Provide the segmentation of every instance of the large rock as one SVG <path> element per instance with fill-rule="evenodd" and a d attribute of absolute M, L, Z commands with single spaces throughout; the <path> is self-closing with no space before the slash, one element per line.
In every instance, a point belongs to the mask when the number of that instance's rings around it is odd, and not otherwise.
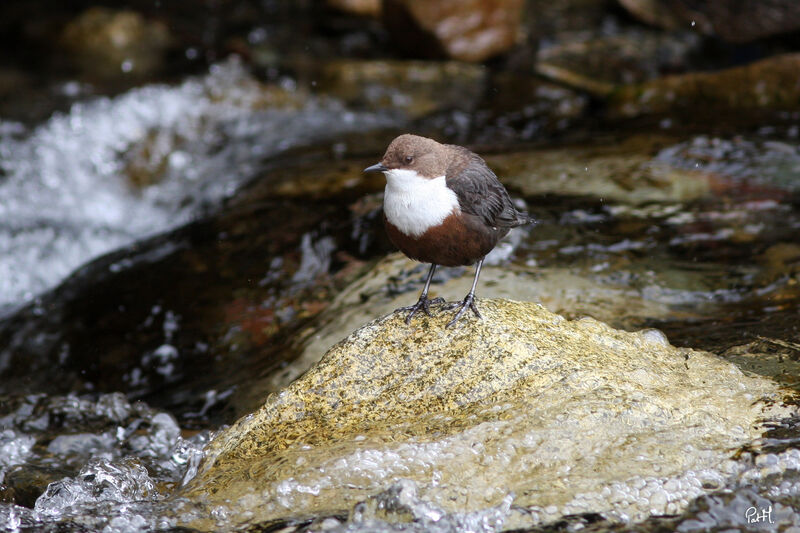
<path fill-rule="evenodd" d="M 509 50 L 520 39 L 522 30 L 521 23 L 524 4 L 523 0 L 384 0 L 382 18 L 397 45 L 416 54 L 427 56 L 444 54 L 450 58 L 466 61 L 479 62 Z"/>
<path fill-rule="evenodd" d="M 760 38 L 800 30 L 800 3 L 795 0 L 619 0 L 621 4 L 639 18 L 651 24 L 672 29 L 694 28 L 707 35 L 715 35 L 731 42 L 746 42 Z"/>
<path fill-rule="evenodd" d="M 424 282 L 427 266 L 411 261 L 398 252 L 380 261 L 366 273 L 339 293 L 324 312 L 295 337 L 293 346 L 298 356 L 277 371 L 239 387 L 234 397 L 237 408 L 245 414 L 261 405 L 265 393 L 280 391 L 318 362 L 329 348 L 341 339 L 343 332 L 353 331 L 376 316 L 385 315 L 400 307 L 413 304 Z M 568 268 L 536 268 L 524 269 L 519 267 L 484 265 L 477 295 L 488 298 L 513 298 L 537 302 L 569 318 L 591 316 L 622 329 L 639 329 L 645 321 L 664 319 L 672 316 L 668 307 L 657 302 L 645 299 L 635 288 L 605 285 Z M 473 277 L 471 267 L 458 276 L 458 269 L 439 268 L 431 288 L 431 297 L 443 297 L 450 301 L 458 301 L 469 291 Z M 504 242 L 497 248 L 499 252 L 511 243 Z"/>
<path fill-rule="evenodd" d="M 543 48 L 538 52 L 535 68 L 537 73 L 560 83 L 600 96 L 607 96 L 616 86 L 647 81 L 659 77 L 665 72 L 681 72 L 688 69 L 690 54 L 696 53 L 700 39 L 692 33 L 667 33 L 637 28 L 612 35 L 587 38 L 582 34 L 571 35 L 571 39 L 561 36 L 562 42 Z"/>
<path fill-rule="evenodd" d="M 800 107 L 800 85 L 797 81 L 800 68 L 800 53 L 775 56 L 743 66 L 712 72 L 702 72 L 668 76 L 640 84 L 635 84 L 623 87 L 611 95 L 609 103 L 611 114 L 618 117 L 632 117 L 651 114 L 658 115 L 683 114 L 691 118 L 712 117 L 716 120 L 725 112 L 727 120 L 757 119 L 762 115 L 772 115 L 784 111 L 797 111 Z"/>
<path fill-rule="evenodd" d="M 659 331 L 621 332 L 593 319 L 569 321 L 533 303 L 480 299 L 481 320 L 471 316 L 452 329 L 444 328 L 451 315 L 435 308 L 433 317 L 422 316 L 407 325 L 398 313 L 369 322 L 329 350 L 322 361 L 286 389 L 267 398 L 263 407 L 218 435 L 210 445 L 200 471 L 180 495 L 205 510 L 207 519 L 193 520 L 192 527 L 215 529 L 261 523 L 282 517 L 336 514 L 404 479 L 414 482 L 421 498 L 448 512 L 467 512 L 503 504 L 507 509 L 511 493 L 516 511 L 503 527 L 519 527 L 573 513 L 605 512 L 618 518 L 640 519 L 648 515 L 680 512 L 692 498 L 722 484 L 730 451 L 760 435 L 763 418 L 783 414 L 778 386 L 770 380 L 745 375 L 735 366 L 707 353 L 671 347 Z"/>

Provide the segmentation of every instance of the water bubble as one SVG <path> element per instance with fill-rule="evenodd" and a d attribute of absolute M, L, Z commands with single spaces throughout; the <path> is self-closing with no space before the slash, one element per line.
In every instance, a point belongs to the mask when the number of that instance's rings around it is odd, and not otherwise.
<path fill-rule="evenodd" d="M 666 347 L 670 345 L 669 341 L 667 337 L 663 332 L 659 330 L 654 328 L 641 330 L 640 334 L 645 341 L 654 345 Z"/>

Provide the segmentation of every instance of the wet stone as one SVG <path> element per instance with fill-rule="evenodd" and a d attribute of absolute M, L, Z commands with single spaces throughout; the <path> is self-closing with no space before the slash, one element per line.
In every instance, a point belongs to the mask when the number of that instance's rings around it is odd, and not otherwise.
<path fill-rule="evenodd" d="M 2 369 L 6 391 L 47 390 L 51 392 L 94 388 L 104 391 L 122 390 L 168 404 L 174 411 L 193 419 L 206 420 L 210 408 L 215 415 L 223 414 L 231 387 L 245 377 L 260 373 L 260 367 L 279 364 L 275 358 L 265 357 L 264 350 L 279 350 L 280 342 L 270 342 L 279 332 L 284 334 L 324 307 L 331 286 L 328 272 L 334 240 L 330 237 L 301 237 L 320 220 L 335 221 L 339 216 L 323 205 L 306 212 L 289 203 L 262 202 L 253 211 L 244 207 L 212 225 L 195 226 L 121 252 L 87 267 L 43 304 L 50 312 L 39 317 L 24 310 L 1 326 L 9 365 Z M 27 328 L 54 333 L 35 344 L 25 332 Z M 259 369 L 241 363 L 247 354 L 257 351 L 262 355 L 248 360 Z M 176 243 L 185 242 L 182 232 L 194 248 Z M 289 224 L 277 225 L 273 220 L 290 220 Z M 189 334 L 197 331 L 207 332 L 209 336 Z M 187 293 L 198 294 L 198 298 L 185 298 Z"/>
<path fill-rule="evenodd" d="M 736 0 L 715 0 L 699 2 L 688 2 L 684 0 L 620 0 L 620 3 L 632 13 L 647 23 L 671 29 L 684 28 L 690 25 L 698 31 L 708 35 L 716 35 L 730 42 L 746 42 L 765 37 L 786 33 L 800 29 L 800 4 L 793 0 L 779 0 L 744 2 Z"/>
<path fill-rule="evenodd" d="M 795 111 L 800 107 L 800 88 L 795 81 L 800 62 L 800 54 L 783 54 L 742 66 L 711 72 L 701 72 L 670 76 L 621 88 L 610 96 L 610 115 L 614 117 L 632 117 L 644 115 L 664 115 L 707 118 L 712 115 L 717 119 L 724 113 L 728 115 L 726 119 L 734 122 L 743 120 L 777 116 L 778 112 Z"/>
<path fill-rule="evenodd" d="M 414 302 L 422 286 L 427 270 L 427 266 L 409 260 L 399 253 L 395 253 L 373 265 L 369 271 L 339 293 L 328 308 L 297 335 L 293 347 L 297 354 L 296 358 L 278 371 L 260 379 L 240 384 L 241 409 L 251 410 L 260 405 L 264 392 L 280 391 L 318 362 L 330 347 L 340 340 L 343 331 L 352 331 L 376 316 L 381 316 Z M 592 316 L 620 328 L 635 329 L 648 319 L 653 320 L 670 316 L 668 307 L 646 299 L 636 289 L 606 286 L 565 268 L 525 268 L 517 266 L 492 266 L 492 253 L 482 271 L 478 296 L 489 298 L 518 298 L 538 302 L 553 310 L 570 318 Z M 449 301 L 459 301 L 469 290 L 472 282 L 471 269 L 453 268 L 439 268 L 431 286 L 431 297 L 444 297 Z M 497 253 L 511 244 L 508 240 L 498 246 Z M 522 230 L 515 230 L 510 236 L 517 234 Z"/>
<path fill-rule="evenodd" d="M 656 162 L 668 164 L 678 168 L 699 170 L 715 177 L 714 186 L 717 192 L 735 193 L 734 189 L 740 189 L 739 195 L 746 194 L 750 202 L 766 198 L 780 199 L 800 190 L 800 180 L 798 176 L 800 169 L 800 143 L 793 139 L 778 140 L 741 135 L 730 137 L 699 135 L 690 139 L 664 148 L 655 157 Z M 727 179 L 729 187 L 723 186 Z"/>
<path fill-rule="evenodd" d="M 583 92 L 544 80 L 539 77 L 505 72 L 492 73 L 486 98 L 480 108 L 475 111 L 471 118 L 475 125 L 475 143 L 496 146 L 503 141 L 516 142 L 523 140 L 539 139 L 546 135 L 567 130 L 572 126 L 584 118 L 589 108 L 589 98 Z"/>
<path fill-rule="evenodd" d="M 363 169 L 373 163 L 368 160 L 341 160 L 322 165 L 300 165 L 276 169 L 270 173 L 270 179 L 260 181 L 253 186 L 262 197 L 273 196 L 300 200 L 332 198 L 343 193 L 357 195 L 382 191 L 386 182 L 382 174 L 376 173 L 363 173 Z"/>
<path fill-rule="evenodd" d="M 328 5 L 346 12 L 362 16 L 376 17 L 380 15 L 382 2 L 381 0 L 327 0 Z"/>
<path fill-rule="evenodd" d="M 661 76 L 666 73 L 679 72 L 687 69 L 688 56 L 697 50 L 700 40 L 696 35 L 688 33 L 673 34 L 644 30 L 638 28 L 609 36 L 581 38 L 578 34 L 571 40 L 561 35 L 562 42 L 542 49 L 538 53 L 535 69 L 537 73 L 564 84 L 601 96 L 606 96 L 618 85 L 644 82 Z"/>
<path fill-rule="evenodd" d="M 57 481 L 63 478 L 74 474 L 74 471 L 63 468 L 32 465 L 15 466 L 6 473 L 3 484 L 14 490 L 14 497 L 13 502 L 24 507 L 33 508 L 37 498 L 44 493 L 50 483 Z"/>
<path fill-rule="evenodd" d="M 456 2 L 448 0 L 386 0 L 383 5 L 382 19 L 398 47 L 422 57 L 430 57 L 439 54 L 462 61 L 479 62 L 506 51 L 516 44 L 522 35 L 521 23 L 524 4 L 521 0 L 472 0 Z"/>
<path fill-rule="evenodd" d="M 593 31 L 599 31 L 609 19 L 609 10 L 613 8 L 616 0 L 564 0 L 557 2 L 546 0 L 528 0 L 526 10 L 526 23 L 529 30 L 533 32 L 534 36 L 551 41 L 560 39 L 560 35 L 567 33 Z"/>
<path fill-rule="evenodd" d="M 67 24 L 62 33 L 61 40 L 64 46 L 71 52 L 70 57 L 79 67 L 90 74 L 104 78 L 115 78 L 127 75 L 140 76 L 151 74 L 160 68 L 171 39 L 167 26 L 159 21 L 149 21 L 140 14 L 129 10 L 117 10 L 101 7 L 92 7 Z"/>
<path fill-rule="evenodd" d="M 419 497 L 446 512 L 468 513 L 501 505 L 513 491 L 513 505 L 533 509 L 527 523 L 504 523 L 504 527 L 530 526 L 541 509 L 556 507 L 556 515 L 604 511 L 613 517 L 637 520 L 665 511 L 667 502 L 678 510 L 706 489 L 688 479 L 723 480 L 730 450 L 759 436 L 763 419 L 789 415 L 775 382 L 745 375 L 734 366 L 705 352 L 673 348 L 659 336 L 621 332 L 593 319 L 569 321 L 533 303 L 483 299 L 477 302 L 484 319 L 469 318 L 451 330 L 444 327 L 451 315 L 435 308 L 432 317 L 423 316 L 406 325 L 401 314 L 389 315 L 366 324 L 329 350 L 320 362 L 287 388 L 267 398 L 264 406 L 220 434 L 208 447 L 203 466 L 181 495 L 206 508 L 206 519 L 191 522 L 192 527 L 224 529 L 228 523 L 253 524 L 288 516 L 334 514 L 386 489 L 398 478 L 414 481 Z M 215 521 L 210 510 L 221 506 L 225 518 Z"/>
<path fill-rule="evenodd" d="M 744 370 L 758 375 L 767 376 L 778 382 L 794 389 L 800 391 L 800 344 L 776 338 L 764 337 L 760 336 L 757 341 L 730 347 L 720 355 Z"/>
<path fill-rule="evenodd" d="M 402 112 L 410 118 L 418 118 L 436 112 L 455 108 L 466 111 L 476 106 L 483 93 L 486 71 L 482 66 L 456 62 L 404 61 L 377 60 L 372 61 L 337 60 L 324 63 L 319 90 L 336 97 L 357 108 L 375 111 L 386 110 Z"/>
<path fill-rule="evenodd" d="M 647 137 L 632 137 L 623 142 L 607 145 L 551 148 L 486 156 L 486 161 L 503 180 L 506 185 L 514 188 L 527 196 L 550 194 L 597 197 L 609 201 L 637 204 L 649 202 L 685 202 L 706 197 L 711 193 L 711 182 L 707 174 L 693 169 L 682 168 L 655 158 L 660 147 L 669 145 L 669 139 L 651 135 Z"/>

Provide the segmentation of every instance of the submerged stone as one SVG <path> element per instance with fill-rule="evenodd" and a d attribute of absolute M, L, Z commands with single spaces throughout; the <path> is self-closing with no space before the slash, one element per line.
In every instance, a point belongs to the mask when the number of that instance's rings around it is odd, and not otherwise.
<path fill-rule="evenodd" d="M 799 110 L 800 88 L 797 83 L 797 73 L 800 66 L 800 54 L 794 53 L 775 56 L 743 66 L 712 72 L 698 72 L 665 77 L 643 83 L 626 86 L 613 93 L 610 99 L 610 114 L 617 117 L 632 117 L 646 115 L 674 115 L 678 114 L 720 117 L 722 113 L 739 113 L 751 118 L 787 111 Z"/>
<path fill-rule="evenodd" d="M 593 319 L 569 321 L 533 303 L 483 299 L 477 302 L 484 319 L 471 318 L 448 330 L 444 327 L 451 315 L 436 307 L 432 317 L 421 316 L 407 325 L 402 314 L 392 314 L 366 324 L 329 350 L 319 363 L 284 390 L 269 397 L 261 409 L 239 420 L 210 443 L 199 475 L 180 493 L 206 509 L 208 518 L 189 525 L 205 529 L 255 524 L 284 517 L 338 513 L 390 487 L 398 478 L 414 481 L 419 497 L 448 512 L 466 513 L 501 505 L 512 492 L 514 508 L 526 508 L 503 527 L 520 527 L 574 513 L 601 512 L 618 519 L 641 519 L 651 514 L 676 513 L 710 487 L 722 485 L 731 450 L 759 436 L 763 419 L 786 414 L 777 385 L 769 380 L 744 375 L 737 367 L 708 353 L 671 347 L 660 334 L 621 332 Z"/>
<path fill-rule="evenodd" d="M 583 146 L 577 147 L 569 146 L 493 155 L 486 157 L 487 162 L 508 186 L 515 188 L 527 196 L 550 194 L 599 197 L 606 201 L 613 201 L 636 204 L 652 202 L 686 202 L 707 197 L 711 192 L 711 181 L 707 173 L 683 168 L 655 158 L 660 147 L 671 143 L 670 138 L 651 136 L 634 137 L 613 145 Z"/>

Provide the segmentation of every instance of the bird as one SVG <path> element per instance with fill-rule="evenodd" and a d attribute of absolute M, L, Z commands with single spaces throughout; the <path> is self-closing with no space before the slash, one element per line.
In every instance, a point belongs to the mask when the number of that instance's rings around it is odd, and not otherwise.
<path fill-rule="evenodd" d="M 512 228 L 536 222 L 530 215 L 517 209 L 505 188 L 480 156 L 461 146 L 440 143 L 433 139 L 405 133 L 392 140 L 380 162 L 366 168 L 363 172 L 382 172 L 386 179 L 383 204 L 384 225 L 390 241 L 409 258 L 431 265 L 417 304 L 396 310 L 400 312 L 408 311 L 405 321 L 409 325 L 413 316 L 421 311 L 430 316 L 430 305 L 446 302 L 441 298 L 428 299 L 429 287 L 437 266 L 459 266 L 476 265 L 472 288 L 462 301 L 446 305 L 445 310 L 459 309 L 446 327 L 452 327 L 469 308 L 477 317 L 482 318 L 475 302 L 475 292 L 484 258 Z"/>

